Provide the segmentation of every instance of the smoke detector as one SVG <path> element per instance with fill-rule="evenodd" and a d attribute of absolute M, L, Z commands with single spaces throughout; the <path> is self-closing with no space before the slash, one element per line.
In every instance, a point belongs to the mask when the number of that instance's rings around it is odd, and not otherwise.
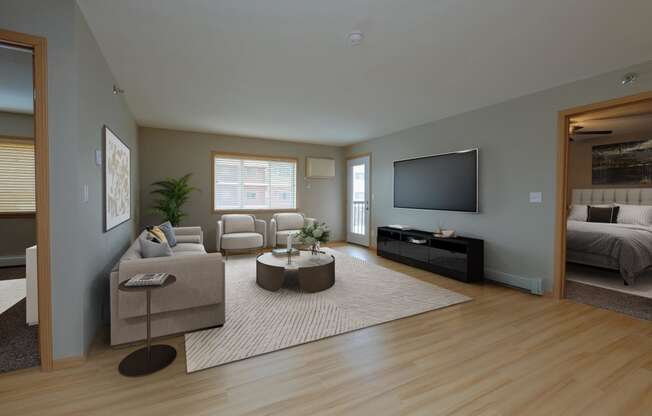
<path fill-rule="evenodd" d="M 361 44 L 364 38 L 363 32 L 359 31 L 354 31 L 350 33 L 349 33 L 347 37 L 347 38 L 349 42 L 352 46 L 357 46 Z"/>
<path fill-rule="evenodd" d="M 634 83 L 638 78 L 638 74 L 636 73 L 629 73 L 625 74 L 621 81 L 621 84 L 624 85 L 628 85 Z"/>

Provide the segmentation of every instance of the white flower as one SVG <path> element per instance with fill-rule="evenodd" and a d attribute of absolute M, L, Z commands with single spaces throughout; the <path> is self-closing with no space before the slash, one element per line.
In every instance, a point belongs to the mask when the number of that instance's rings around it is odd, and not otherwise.
<path fill-rule="evenodd" d="M 318 239 L 319 238 L 323 235 L 323 230 L 322 228 L 318 228 L 313 231 L 313 236 Z"/>

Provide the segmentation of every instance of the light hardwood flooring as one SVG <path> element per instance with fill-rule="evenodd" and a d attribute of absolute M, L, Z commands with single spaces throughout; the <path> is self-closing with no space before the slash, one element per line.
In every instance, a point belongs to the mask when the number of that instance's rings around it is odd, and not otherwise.
<path fill-rule="evenodd" d="M 491 284 L 468 285 L 376 257 L 370 250 L 344 244 L 337 249 L 472 297 L 473 301 L 192 374 L 186 375 L 182 336 L 165 340 L 177 348 L 179 356 L 172 366 L 152 376 L 136 379 L 121 377 L 117 371 L 118 362 L 132 349 L 112 350 L 100 341 L 92 348 L 87 361 L 83 366 L 47 373 L 32 369 L 0 376 L 0 415 L 7 415 L 320 415 L 340 414 L 363 415 L 562 415 L 652 415 L 652 323 L 584 305 L 535 296 Z"/>

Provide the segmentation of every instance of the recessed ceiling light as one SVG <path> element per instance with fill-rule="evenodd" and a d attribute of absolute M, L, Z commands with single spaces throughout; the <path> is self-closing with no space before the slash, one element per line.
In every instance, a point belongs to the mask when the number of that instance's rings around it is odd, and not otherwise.
<path fill-rule="evenodd" d="M 347 37 L 349 41 L 349 43 L 353 46 L 357 46 L 361 44 L 364 38 L 363 32 L 359 31 L 354 31 L 350 33 L 349 33 Z"/>

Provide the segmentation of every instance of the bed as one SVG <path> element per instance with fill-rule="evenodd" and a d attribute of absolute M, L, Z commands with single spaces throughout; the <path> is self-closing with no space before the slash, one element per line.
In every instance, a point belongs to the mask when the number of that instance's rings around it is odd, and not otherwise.
<path fill-rule="evenodd" d="M 652 188 L 620 188 L 618 189 L 575 189 L 572 193 L 572 209 L 567 222 L 567 261 L 569 262 L 617 270 L 626 283 L 632 285 L 641 274 L 652 267 Z M 579 210 L 586 205 L 621 205 L 621 211 L 627 215 L 619 216 L 619 223 L 604 223 L 586 222 L 573 215 L 573 209 Z"/>

